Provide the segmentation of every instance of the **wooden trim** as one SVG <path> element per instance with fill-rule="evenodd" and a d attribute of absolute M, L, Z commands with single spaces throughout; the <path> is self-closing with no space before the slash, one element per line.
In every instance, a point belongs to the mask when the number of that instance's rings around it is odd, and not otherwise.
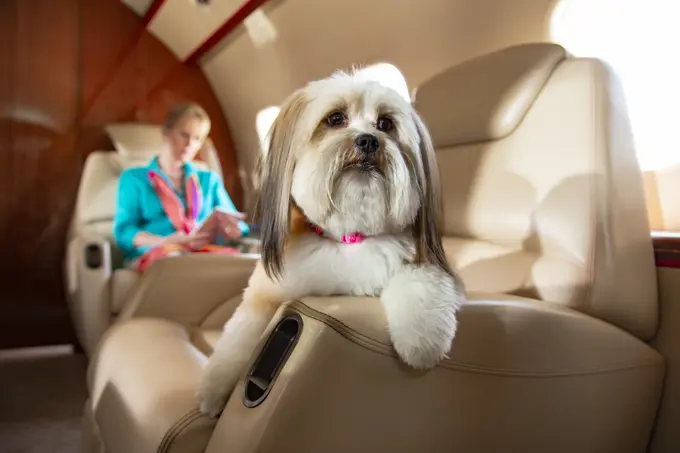
<path fill-rule="evenodd" d="M 210 36 L 185 59 L 184 63 L 190 65 L 197 64 L 200 59 L 209 52 L 230 33 L 235 29 L 253 12 L 258 8 L 265 4 L 268 0 L 248 0 Z"/>
<path fill-rule="evenodd" d="M 652 237 L 654 248 L 656 267 L 680 268 L 680 232 L 670 231 L 662 231 L 656 230 L 652 232 Z"/>
<path fill-rule="evenodd" d="M 153 0 L 153 1 L 147 10 L 143 18 L 144 27 L 148 26 L 153 19 L 161 8 L 166 0 Z"/>
<path fill-rule="evenodd" d="M 170 108 L 179 101 L 190 99 L 204 106 L 213 123 L 210 138 L 217 150 L 223 173 L 223 184 L 238 209 L 243 209 L 243 190 L 236 153 L 228 123 L 212 87 L 199 66 L 187 66 L 143 25 L 143 18 L 119 0 L 0 1 L 0 31 L 0 38 L 9 38 L 0 43 L 0 61 L 7 63 L 0 72 L 0 110 L 9 112 L 0 119 L 0 149 L 3 153 L 0 171 L 0 219 L 24 219 L 20 222 L 0 222 L 0 246 L 7 257 L 0 266 L 5 284 L 0 287 L 0 349 L 77 342 L 67 302 L 68 292 L 63 274 L 66 250 L 64 246 L 76 201 L 82 168 L 91 152 L 98 150 L 113 152 L 114 148 L 105 129 L 106 124 L 125 122 L 161 124 Z M 41 115 L 31 117 L 23 106 L 30 106 Z"/>

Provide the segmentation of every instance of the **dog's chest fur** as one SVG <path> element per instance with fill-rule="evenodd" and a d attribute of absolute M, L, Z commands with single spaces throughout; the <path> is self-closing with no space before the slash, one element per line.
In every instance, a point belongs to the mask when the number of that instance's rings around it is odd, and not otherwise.
<path fill-rule="evenodd" d="M 285 276 L 282 284 L 290 297 L 344 295 L 359 296 L 379 296 L 385 285 L 394 273 L 402 267 L 405 261 L 410 261 L 414 254 L 414 242 L 408 235 L 389 235 L 366 238 L 363 242 L 355 244 L 345 244 L 310 233 L 300 236 L 287 251 L 285 258 Z"/>

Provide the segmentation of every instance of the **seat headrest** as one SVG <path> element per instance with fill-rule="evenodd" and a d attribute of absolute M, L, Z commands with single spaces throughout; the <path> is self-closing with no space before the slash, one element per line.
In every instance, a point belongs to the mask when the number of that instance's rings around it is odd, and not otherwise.
<path fill-rule="evenodd" d="M 162 151 L 165 145 L 163 140 L 162 125 L 138 123 L 118 123 L 105 126 L 105 130 L 109 136 L 119 156 L 121 163 L 124 167 L 140 165 L 145 165 L 149 160 Z"/>
<path fill-rule="evenodd" d="M 165 145 L 162 134 L 162 126 L 157 124 L 137 123 L 116 123 L 105 126 L 105 130 L 112 142 L 117 153 L 117 160 L 122 169 L 147 165 L 151 159 L 162 151 Z M 207 138 L 197 157 L 194 162 L 198 168 L 213 170 L 222 177 L 222 171 L 217 152 L 211 139 Z"/>
<path fill-rule="evenodd" d="M 130 123 L 107 124 L 104 129 L 109 136 L 114 147 L 122 160 L 139 161 L 147 161 L 162 151 L 164 146 L 162 130 L 162 126 L 158 124 Z"/>
<path fill-rule="evenodd" d="M 508 47 L 458 64 L 420 85 L 414 92 L 414 103 L 430 130 L 435 146 L 453 146 L 467 143 L 499 139 L 509 135 L 520 123 L 554 70 L 567 56 L 565 49 L 557 44 L 547 43 L 532 43 Z"/>

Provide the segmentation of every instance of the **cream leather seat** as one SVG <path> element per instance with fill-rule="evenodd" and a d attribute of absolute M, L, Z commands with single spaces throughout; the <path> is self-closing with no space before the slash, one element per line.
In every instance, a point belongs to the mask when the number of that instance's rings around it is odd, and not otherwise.
<path fill-rule="evenodd" d="M 647 224 L 640 173 L 633 150 L 621 92 L 610 70 L 598 60 L 571 58 L 557 45 L 533 44 L 508 48 L 455 66 L 418 87 L 414 100 L 434 135 L 445 188 L 447 253 L 467 282 L 471 302 L 460 312 L 458 333 L 449 358 L 428 373 L 416 373 L 400 365 L 389 343 L 380 302 L 371 298 L 304 298 L 281 309 L 270 325 L 249 371 L 244 374 L 217 423 L 200 414 L 195 396 L 197 382 L 221 326 L 230 316 L 251 268 L 247 266 L 217 268 L 199 256 L 194 265 L 219 280 L 229 279 L 231 290 L 221 287 L 224 304 L 216 303 L 217 285 L 204 290 L 204 281 L 190 287 L 174 279 L 171 259 L 148 273 L 121 320 L 107 334 L 89 368 L 89 398 L 85 414 L 86 450 L 112 453 L 161 452 L 297 453 L 372 452 L 589 452 L 642 453 L 647 447 L 661 393 L 665 368 L 664 359 L 646 343 L 657 329 L 657 293 L 652 245 Z"/>
<path fill-rule="evenodd" d="M 128 294 L 137 281 L 139 275 L 131 270 L 122 268 L 122 257 L 113 240 L 113 218 L 115 211 L 119 176 L 124 169 L 137 166 L 147 165 L 151 158 L 159 153 L 163 144 L 160 126 L 151 124 L 129 123 L 107 125 L 106 130 L 114 145 L 115 151 L 95 151 L 89 154 L 84 166 L 78 190 L 75 210 L 68 233 L 65 272 L 67 298 L 79 341 L 87 353 L 91 352 L 102 334 L 123 308 Z M 208 168 L 222 174 L 220 163 L 212 144 L 209 140 L 199 156 L 202 160 L 196 162 L 199 167 Z"/>

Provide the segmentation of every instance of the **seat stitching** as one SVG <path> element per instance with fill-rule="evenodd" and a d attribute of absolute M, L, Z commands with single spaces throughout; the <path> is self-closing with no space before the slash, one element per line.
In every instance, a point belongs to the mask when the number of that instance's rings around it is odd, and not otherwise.
<path fill-rule="evenodd" d="M 203 413 L 197 412 L 194 417 L 188 419 L 177 429 L 172 437 L 168 442 L 167 447 L 164 451 L 165 452 L 169 451 L 172 446 L 177 438 L 191 425 L 196 421 L 204 417 Z"/>
<path fill-rule="evenodd" d="M 195 421 L 205 416 L 198 409 L 194 409 L 187 413 L 176 422 L 173 425 L 166 433 L 158 447 L 157 453 L 167 453 L 175 440 L 181 435 L 183 431 Z"/>
<path fill-rule="evenodd" d="M 499 368 L 489 367 L 459 362 L 449 359 L 445 359 L 436 367 L 452 371 L 460 371 L 470 373 L 513 377 L 557 378 L 570 376 L 602 374 L 652 367 L 657 367 L 663 364 L 657 360 L 651 359 L 635 363 L 624 363 L 614 364 L 608 367 L 585 368 L 569 370 L 543 371 L 529 371 Z M 312 308 L 299 300 L 295 300 L 288 306 L 301 314 L 320 321 L 348 340 L 363 348 L 382 355 L 397 358 L 399 357 L 391 346 L 369 337 L 359 332 L 333 317 Z"/>
<path fill-rule="evenodd" d="M 157 453 L 161 453 L 167 450 L 167 445 L 174 436 L 174 432 L 177 431 L 178 427 L 185 423 L 185 420 L 191 416 L 196 412 L 196 408 L 181 417 L 166 431 L 157 449 Z"/>

